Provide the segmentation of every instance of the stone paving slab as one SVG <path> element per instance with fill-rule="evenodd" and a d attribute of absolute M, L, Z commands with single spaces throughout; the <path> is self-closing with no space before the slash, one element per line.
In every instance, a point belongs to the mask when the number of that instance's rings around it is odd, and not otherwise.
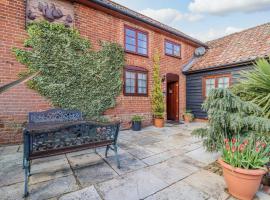
<path fill-rule="evenodd" d="M 224 200 L 228 198 L 229 196 L 225 191 L 226 185 L 223 177 L 205 170 L 202 170 L 190 176 L 183 180 L 185 182 L 194 187 L 207 194 L 214 199 L 219 200 Z"/>
<path fill-rule="evenodd" d="M 58 199 L 60 200 L 102 200 L 98 193 L 97 192 L 94 186 L 90 186 L 90 187 L 85 188 L 81 190 L 64 195 L 63 196 Z"/>
<path fill-rule="evenodd" d="M 9 154 L 2 156 L 1 155 L 0 164 L 0 187 L 3 186 L 12 184 L 16 183 L 21 182 L 24 180 L 24 175 L 22 167 L 22 155 L 18 153 L 13 153 L 15 154 Z"/>
<path fill-rule="evenodd" d="M 85 154 L 81 154 L 83 155 L 77 154 L 78 155 L 71 154 L 67 154 L 67 158 L 69 162 L 69 163 L 73 169 L 85 167 L 97 164 L 103 162 L 103 160 L 98 154 L 94 153 L 87 153 Z"/>
<path fill-rule="evenodd" d="M 84 187 L 97 183 L 111 179 L 119 175 L 108 165 L 103 161 L 103 162 L 92 165 L 86 167 L 78 168 L 74 170 L 75 175 L 77 178 L 80 184 Z"/>
<path fill-rule="evenodd" d="M 65 158 L 62 159 L 53 159 L 49 161 L 44 161 L 40 160 L 39 162 L 33 162 L 31 166 L 31 175 L 29 179 L 29 184 L 35 184 L 41 182 L 46 181 L 65 176 L 73 174 L 67 159 Z"/>
<path fill-rule="evenodd" d="M 169 185 L 181 180 L 190 175 L 196 171 L 200 170 L 199 169 L 187 164 L 179 162 L 179 160 L 175 160 L 175 158 L 172 158 L 167 161 L 164 162 L 147 168 L 148 171 L 165 182 Z M 176 162 L 178 162 L 178 165 L 175 165 Z"/>
<path fill-rule="evenodd" d="M 62 194 L 74 191 L 79 189 L 79 187 L 76 183 L 74 176 L 67 176 L 65 177 L 57 178 L 49 181 L 38 183 L 34 185 L 31 185 L 29 189 L 29 198 L 27 199 L 36 200 L 46 199 L 59 196 Z"/>
<path fill-rule="evenodd" d="M 109 200 L 115 200 L 119 199 L 124 200 L 136 200 L 143 199 L 150 195 L 155 193 L 163 188 L 168 186 L 168 184 L 154 175 L 148 171 L 143 169 L 132 173 L 130 173 L 123 177 L 120 177 L 113 179 L 109 181 L 98 184 L 98 189 L 101 193 L 104 199 Z"/>
<path fill-rule="evenodd" d="M 217 153 L 211 153 L 206 151 L 205 148 L 202 147 L 200 148 L 185 154 L 187 156 L 202 163 L 205 163 L 205 166 L 215 161 L 219 156 L 219 154 Z"/>
<path fill-rule="evenodd" d="M 127 149 L 125 150 L 129 153 L 139 159 L 143 159 L 154 155 L 156 153 L 154 153 L 150 151 L 145 149 L 145 148 L 138 145 L 135 145 L 131 146 Z"/>
<path fill-rule="evenodd" d="M 7 186 L 0 187 L 0 199 L 3 200 L 23 200 L 23 193 L 24 187 L 24 183 L 20 182 L 22 183 L 18 183 Z"/>
<path fill-rule="evenodd" d="M 186 152 L 180 149 L 174 149 L 172 150 L 167 151 L 157 154 L 156 154 L 152 156 L 148 157 L 144 159 L 141 160 L 148 165 L 153 165 L 158 163 L 163 162 L 171 158 L 185 153 Z"/>
<path fill-rule="evenodd" d="M 198 190 L 193 187 L 182 181 L 180 182 L 178 182 L 163 190 L 145 199 L 146 200 L 205 200 L 209 198 L 209 196 L 199 190 Z"/>
<path fill-rule="evenodd" d="M 122 154 L 124 155 L 120 156 L 120 163 L 121 167 L 120 170 L 117 166 L 116 160 L 115 156 L 111 156 L 105 159 L 116 172 L 121 175 L 126 173 L 141 169 L 147 166 L 147 165 L 138 159 L 133 156 L 129 154 Z"/>

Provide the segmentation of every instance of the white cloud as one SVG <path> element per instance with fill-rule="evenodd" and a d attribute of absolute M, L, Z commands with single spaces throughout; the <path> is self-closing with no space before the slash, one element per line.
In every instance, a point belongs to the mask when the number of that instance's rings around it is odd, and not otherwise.
<path fill-rule="evenodd" d="M 243 30 L 242 28 L 232 27 L 230 26 L 223 29 L 218 29 L 210 28 L 208 31 L 194 34 L 194 33 L 189 34 L 191 35 L 191 36 L 196 38 L 204 42 L 216 39 L 233 33 L 238 32 Z"/>
<path fill-rule="evenodd" d="M 253 12 L 265 10 L 270 10 L 270 0 L 193 0 L 189 5 L 188 7 L 191 12 L 196 13 L 206 13 L 216 15 L 225 15 L 234 12 L 242 12 L 246 13 L 249 12 Z"/>
<path fill-rule="evenodd" d="M 182 20 L 195 21 L 199 20 L 203 17 L 202 16 L 198 14 L 182 13 L 175 9 L 169 8 L 160 9 L 156 10 L 149 8 L 146 9 L 139 12 L 147 16 L 164 23 L 167 24 L 171 25 Z"/>

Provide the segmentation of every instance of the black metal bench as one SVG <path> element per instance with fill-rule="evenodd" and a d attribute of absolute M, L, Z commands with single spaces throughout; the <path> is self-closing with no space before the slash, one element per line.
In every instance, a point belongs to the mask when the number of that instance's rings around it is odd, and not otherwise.
<path fill-rule="evenodd" d="M 23 166 L 25 170 L 25 183 L 24 196 L 28 196 L 28 180 L 30 175 L 31 163 L 30 161 L 34 159 L 57 155 L 86 149 L 106 146 L 105 156 L 107 157 L 108 150 L 111 149 L 115 152 L 118 169 L 120 168 L 120 164 L 117 151 L 117 140 L 119 129 L 119 122 L 113 123 L 100 123 L 83 120 L 82 113 L 77 111 L 64 110 L 60 109 L 53 109 L 43 112 L 30 112 L 28 122 L 23 130 L 24 144 Z"/>

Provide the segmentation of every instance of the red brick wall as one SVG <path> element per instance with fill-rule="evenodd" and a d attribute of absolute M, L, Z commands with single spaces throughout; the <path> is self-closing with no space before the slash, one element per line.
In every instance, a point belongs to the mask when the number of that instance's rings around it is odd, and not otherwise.
<path fill-rule="evenodd" d="M 150 96 L 152 85 L 152 70 L 153 64 L 152 59 L 156 48 L 160 52 L 161 58 L 161 76 L 166 75 L 166 73 L 175 73 L 179 75 L 179 92 L 180 96 L 179 98 L 180 118 L 181 118 L 186 105 L 186 100 L 185 77 L 181 72 L 181 67 L 192 57 L 195 47 L 188 44 L 183 41 L 174 39 L 166 36 L 162 34 L 146 28 L 136 22 L 132 23 L 112 16 L 112 15 L 90 8 L 80 4 L 76 4 L 75 12 L 77 17 L 76 26 L 82 35 L 86 37 L 91 41 L 94 48 L 99 48 L 98 42 L 101 40 L 117 42 L 124 45 L 124 25 L 128 25 L 135 28 L 148 32 L 149 36 L 149 56 L 148 58 L 141 56 L 126 53 L 126 65 L 133 65 L 145 68 L 148 70 L 149 84 L 148 90 L 149 97 L 136 97 L 124 96 L 122 93 L 118 98 L 116 107 L 107 111 L 105 114 L 109 116 L 118 118 L 126 123 L 122 123 L 123 127 L 128 127 L 128 123 L 133 115 L 138 114 L 144 116 L 144 125 L 149 125 L 152 121 Z M 182 52 L 182 59 L 166 56 L 164 52 L 164 40 L 165 38 L 181 44 Z M 163 90 L 166 91 L 166 80 L 163 84 Z"/>
<path fill-rule="evenodd" d="M 17 79 L 18 79 L 18 73 L 26 69 L 25 67 L 17 62 L 12 52 L 11 53 L 12 47 L 22 47 L 23 42 L 26 37 L 25 26 L 25 5 L 23 0 L 1 0 L 0 3 L 0 70 L 0 86 L 1 86 Z M 19 143 L 22 139 L 21 125 L 27 118 L 27 113 L 30 111 L 34 111 L 45 110 L 49 108 L 49 102 L 40 96 L 34 91 L 27 88 L 25 84 L 20 84 L 0 95 L 0 144 L 7 143 Z"/>
<path fill-rule="evenodd" d="M 181 66 L 191 58 L 195 47 L 191 46 L 183 41 L 169 38 L 162 34 L 151 30 L 135 23 L 128 22 L 105 13 L 80 4 L 75 4 L 75 25 L 79 30 L 81 34 L 89 39 L 95 49 L 99 49 L 99 40 L 117 42 L 123 45 L 124 39 L 124 24 L 144 30 L 149 33 L 149 58 L 130 54 L 126 54 L 126 61 L 127 65 L 133 65 L 143 67 L 149 70 L 149 94 L 151 93 L 152 83 L 152 68 L 153 64 L 152 59 L 154 50 L 158 49 L 161 55 L 161 74 L 164 75 L 167 73 L 176 73 L 180 76 L 179 88 L 180 100 L 179 98 L 180 118 L 185 108 L 185 78 L 181 71 Z M 25 6 L 23 0 L 1 0 L 0 5 L 0 86 L 15 80 L 18 78 L 17 74 L 26 68 L 17 62 L 11 51 L 12 47 L 22 47 L 23 41 L 26 37 L 25 26 Z M 21 125 L 27 118 L 27 113 L 31 111 L 38 111 L 45 110 L 51 107 L 49 101 L 45 99 L 32 90 L 27 88 L 26 84 L 20 84 L 0 95 L 0 144 L 7 143 L 17 143 L 21 141 Z M 150 97 L 126 97 L 121 94 L 117 99 L 117 103 L 116 107 L 105 112 L 105 115 L 122 120 L 123 127 L 127 127 L 131 117 L 135 114 L 139 114 L 145 117 L 144 125 L 151 124 L 151 110 Z M 182 60 L 164 55 L 164 39 L 166 38 L 182 44 Z M 165 81 L 163 87 L 165 92 L 166 85 Z"/>

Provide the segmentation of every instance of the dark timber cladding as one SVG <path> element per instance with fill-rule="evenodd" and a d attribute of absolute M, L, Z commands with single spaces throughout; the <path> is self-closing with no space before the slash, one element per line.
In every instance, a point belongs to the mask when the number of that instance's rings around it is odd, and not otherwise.
<path fill-rule="evenodd" d="M 192 110 L 192 111 L 195 116 L 195 118 L 207 118 L 207 114 L 201 108 L 201 106 L 204 100 L 203 91 L 203 82 L 202 84 L 203 77 L 208 76 L 222 74 L 231 74 L 232 78 L 232 84 L 236 83 L 239 80 L 241 71 L 249 69 L 253 66 L 249 65 L 245 65 L 245 66 L 232 67 L 224 69 L 218 69 L 211 71 L 207 71 L 195 73 L 195 72 L 188 74 L 186 74 L 186 92 L 187 96 L 186 101 L 186 106 L 188 110 Z"/>

